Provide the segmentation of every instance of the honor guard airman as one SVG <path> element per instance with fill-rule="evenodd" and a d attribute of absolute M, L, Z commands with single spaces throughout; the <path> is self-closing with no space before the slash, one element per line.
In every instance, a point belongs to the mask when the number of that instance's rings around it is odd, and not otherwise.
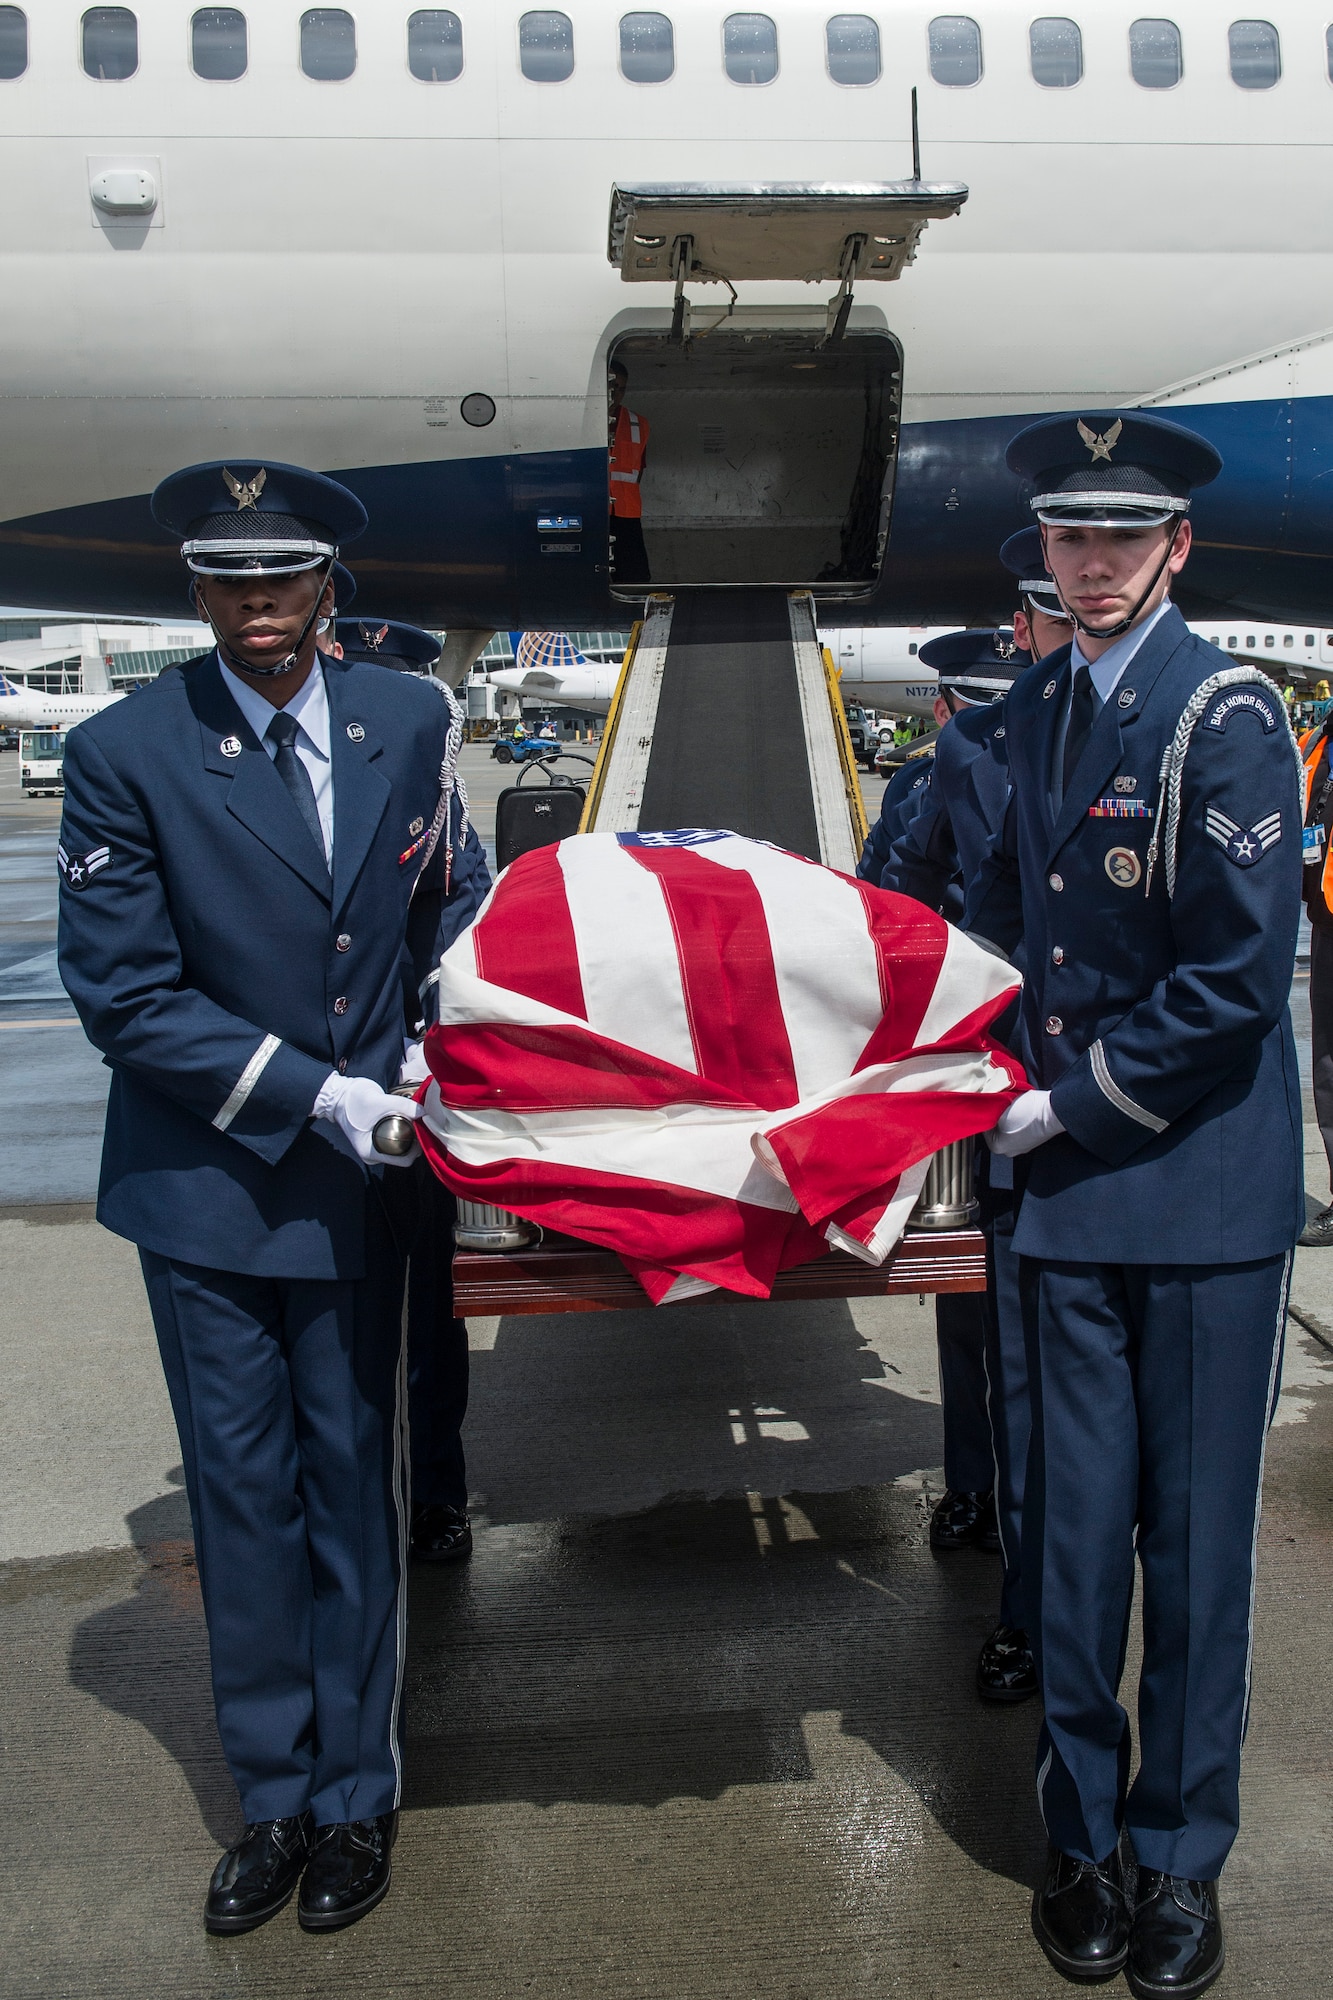
<path fill-rule="evenodd" d="M 1024 1602 L 1044 1699 L 1036 1786 L 1052 1849 L 1032 1923 L 1049 1960 L 1070 1978 L 1106 1978 L 1123 1965 L 1135 1995 L 1202 1993 L 1223 1964 L 1216 1881 L 1237 1832 L 1240 1753 L 1249 1697 L 1255 1554 L 1265 1438 L 1278 1384 L 1292 1247 L 1301 1224 L 1302 1101 L 1288 1008 L 1300 902 L 1302 817 L 1298 760 L 1278 689 L 1191 634 L 1168 594 L 1190 551 L 1189 496 L 1221 469 L 1212 445 L 1177 425 L 1132 411 L 1036 422 L 1012 441 L 1007 462 L 1028 484 L 1072 642 L 1019 681 L 1007 700 L 1011 803 L 973 929 L 1024 957 L 1020 1047 L 1033 1086 L 1001 1119 L 995 1146 L 1021 1159 L 1017 1228 L 1033 1419 L 1022 1541 Z M 1138 1772 L 1130 1785 L 1130 1721 L 1118 1703 L 1137 1555 L 1143 1580 Z M 1122 1825 L 1138 1864 L 1131 1910 L 1119 1862 Z"/>
<path fill-rule="evenodd" d="M 442 1564 L 466 1560 L 473 1551 L 462 1434 L 469 1389 L 469 1355 L 466 1323 L 453 1313 L 452 1252 L 456 1208 L 453 1195 L 435 1176 L 423 1157 L 412 1169 L 419 1184 L 419 1223 L 410 1245 L 407 1287 L 407 1372 L 411 1446 L 411 1550 L 418 1559 Z M 440 657 L 440 642 L 432 633 L 398 621 L 359 617 L 338 619 L 336 637 L 342 656 L 428 676 Z M 489 886 L 484 851 L 470 823 L 465 831 L 476 883 Z M 450 709 L 459 744 L 465 717 L 452 692 L 439 680 L 430 683 Z"/>
<path fill-rule="evenodd" d="M 63 981 L 111 1071 L 98 1205 L 102 1224 L 137 1244 L 182 1448 L 209 1637 L 218 1728 L 247 1827 L 217 1866 L 204 1907 L 207 1928 L 224 1933 L 253 1929 L 299 1891 L 301 1925 L 327 1931 L 357 1919 L 387 1892 L 400 1789 L 398 1717 L 404 1663 L 405 1435 L 401 1361 L 402 1268 L 376 1128 L 415 1106 L 391 1093 L 420 1014 L 419 983 L 480 898 L 474 863 L 460 846 L 447 705 L 409 676 L 315 657 L 316 623 L 332 613 L 334 557 L 367 521 L 358 498 L 334 481 L 288 465 L 231 462 L 193 467 L 163 482 L 152 497 L 155 520 L 178 536 L 216 646 L 70 734 L 61 847 L 60 959 Z M 406 942 L 416 907 L 432 911 L 431 939 L 413 964 Z"/>
<path fill-rule="evenodd" d="M 977 1186 L 988 1250 L 987 1297 L 938 1295 L 936 1306 L 946 1450 L 946 1481 L 953 1490 L 950 1461 L 986 1462 L 987 1503 L 976 1493 L 950 1490 L 940 1508 L 963 1520 L 984 1507 L 1004 1564 L 998 1619 L 981 1650 L 976 1669 L 976 1688 L 983 1700 L 1012 1705 L 1032 1697 L 1038 1685 L 1021 1596 L 1021 1509 L 1030 1424 L 1023 1331 L 1012 1242 L 1013 1198 L 1011 1165 L 981 1149 Z M 921 806 L 893 843 L 880 883 L 944 913 L 954 884 L 961 883 L 964 905 L 977 890 L 990 847 L 1002 827 L 1008 799 L 1007 704 L 1004 698 L 1032 656 L 1016 644 L 1020 626 L 980 629 L 946 634 L 921 646 L 921 660 L 935 671 L 956 712 L 939 735 L 930 785 Z M 1035 614 L 1020 627 L 1025 638 L 1038 621 Z"/>

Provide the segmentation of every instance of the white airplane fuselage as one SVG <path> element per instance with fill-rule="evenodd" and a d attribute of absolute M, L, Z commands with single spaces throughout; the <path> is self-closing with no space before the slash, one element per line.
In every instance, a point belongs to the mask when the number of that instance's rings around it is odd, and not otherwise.
<path fill-rule="evenodd" d="M 245 74 L 217 82 L 193 71 L 189 17 L 170 0 L 137 0 L 137 67 L 119 82 L 86 74 L 79 60 L 82 0 L 47 0 L 29 15 L 27 70 L 0 82 L 0 149 L 15 198 L 0 210 L 0 438 L 0 599 L 173 615 L 184 601 L 179 559 L 148 514 L 147 495 L 167 472 L 200 459 L 291 460 L 345 476 L 367 502 L 372 529 L 347 552 L 368 610 L 455 629 L 616 623 L 607 577 L 606 354 L 627 332 L 667 333 L 670 283 L 625 284 L 607 254 L 612 185 L 879 181 L 911 175 L 910 86 L 919 86 L 922 176 L 971 191 L 959 216 L 930 222 L 913 265 L 893 284 L 858 281 L 852 328 L 890 331 L 902 347 L 902 419 L 887 553 L 878 585 L 824 623 L 982 622 L 1003 615 L 1009 600 L 995 549 L 1027 517 L 1023 492 L 1002 464 L 1005 439 L 1036 414 L 1138 404 L 1181 418 L 1218 442 L 1228 470 L 1196 503 L 1197 544 L 1185 580 L 1195 606 L 1333 620 L 1333 502 L 1324 473 L 1333 444 L 1333 107 L 1323 17 L 1293 0 L 1269 8 L 1283 51 L 1273 88 L 1242 88 L 1228 70 L 1227 20 L 1203 0 L 1173 6 L 1184 62 L 1174 88 L 1145 87 L 1130 71 L 1130 5 L 1080 3 L 1081 75 L 1069 88 L 1043 87 L 1031 74 L 1029 7 L 978 0 L 980 70 L 967 88 L 932 73 L 927 34 L 936 8 L 894 0 L 878 10 L 879 75 L 860 87 L 831 76 L 823 0 L 771 0 L 777 74 L 761 85 L 729 78 L 717 0 L 673 0 L 674 73 L 660 84 L 628 80 L 618 59 L 621 0 L 569 0 L 574 62 L 565 81 L 533 81 L 520 71 L 519 0 L 462 5 L 462 70 L 449 82 L 414 77 L 407 61 L 407 0 L 358 10 L 355 69 L 341 82 L 303 75 L 296 1 L 248 9 Z M 745 311 L 782 320 L 833 295 L 795 275 L 739 285 Z M 781 516 L 785 473 L 742 437 L 716 451 Z M 121 190 L 146 175 L 152 210 L 108 213 L 106 173 Z M 665 472 L 651 449 L 642 492 L 650 554 Z M 721 284 L 691 284 L 701 320 L 727 307 Z M 553 517 L 581 524 L 561 541 L 539 526 Z"/>
<path fill-rule="evenodd" d="M 52 729 L 65 731 L 115 703 L 125 699 L 125 691 L 81 694 L 53 694 L 34 688 L 21 688 L 6 682 L 0 689 L 0 728 L 19 729 Z"/>

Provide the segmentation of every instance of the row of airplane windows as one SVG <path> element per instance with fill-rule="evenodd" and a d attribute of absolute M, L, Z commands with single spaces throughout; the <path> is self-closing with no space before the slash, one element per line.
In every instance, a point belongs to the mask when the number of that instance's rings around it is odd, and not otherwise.
<path fill-rule="evenodd" d="M 83 13 L 81 28 L 81 67 L 93 79 L 116 82 L 134 76 L 139 64 L 138 21 L 132 9 L 97 5 Z M 354 74 L 357 60 L 356 21 L 345 8 L 310 8 L 299 17 L 299 59 L 304 75 L 318 81 L 342 81 Z M 235 8 L 209 7 L 196 10 L 190 23 L 190 54 L 194 74 L 209 80 L 236 80 L 245 74 L 249 58 L 245 15 Z M 764 12 L 736 12 L 722 20 L 722 65 L 731 82 L 743 85 L 769 84 L 779 75 L 779 28 Z M 426 82 L 452 82 L 463 70 L 463 27 L 456 11 L 431 9 L 412 13 L 407 20 L 407 62 L 411 76 Z M 518 57 L 521 74 L 536 83 L 567 80 L 575 66 L 574 24 L 563 10 L 525 11 L 518 20 Z M 839 13 L 825 23 L 827 73 L 836 84 L 862 88 L 879 81 L 882 66 L 878 23 L 866 13 Z M 619 23 L 619 67 L 627 81 L 647 84 L 667 82 L 675 72 L 674 29 L 666 13 L 638 11 L 625 14 Z M 974 87 L 983 76 L 982 32 L 975 18 L 942 14 L 927 25 L 928 70 L 936 83 L 952 88 Z M 1185 74 L 1181 30 L 1167 18 L 1139 18 L 1128 27 L 1129 72 L 1136 85 L 1153 90 L 1175 88 Z M 1029 24 L 1030 73 L 1040 86 L 1057 89 L 1075 86 L 1085 73 L 1079 24 L 1069 17 L 1040 17 Z M 1234 20 L 1227 29 L 1230 78 L 1243 90 L 1267 90 L 1282 76 L 1281 43 L 1276 27 L 1263 19 Z M 0 4 L 0 80 L 25 74 L 29 59 L 27 16 L 19 6 Z M 1333 30 L 1324 31 L 1326 71 L 1333 81 Z"/>

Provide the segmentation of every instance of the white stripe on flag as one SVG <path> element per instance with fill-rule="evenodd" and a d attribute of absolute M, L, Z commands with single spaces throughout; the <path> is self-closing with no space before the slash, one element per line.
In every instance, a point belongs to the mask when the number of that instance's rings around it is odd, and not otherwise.
<path fill-rule="evenodd" d="M 692 1074 L 699 1071 L 682 985 L 675 935 L 659 878 L 639 865 L 611 834 L 594 834 L 563 841 L 557 849 L 577 950 L 588 1024 L 597 1034 L 644 1051 Z"/>
<path fill-rule="evenodd" d="M 764 909 L 778 991 L 792 1053 L 799 1098 L 822 1090 L 850 1072 L 882 1018 L 882 1002 L 877 955 L 860 892 L 838 874 L 752 841 L 734 837 L 697 850 L 708 860 L 750 874 Z M 829 993 L 837 993 L 837 1009 L 829 1007 Z"/>
<path fill-rule="evenodd" d="M 1014 966 L 975 944 L 951 924 L 948 928 L 945 952 L 933 992 L 914 1040 L 914 1046 L 926 1047 L 945 1036 L 953 1027 L 1008 990 L 1017 993 L 1022 981 Z"/>
<path fill-rule="evenodd" d="M 460 1163 L 482 1168 L 511 1159 L 676 1186 L 785 1213 L 796 1213 L 796 1204 L 788 1188 L 755 1157 L 751 1142 L 766 1113 L 701 1106 L 633 1109 L 590 1108 L 578 1111 L 513 1114 L 489 1108 L 473 1114 L 441 1103 L 438 1086 L 431 1084 L 422 1113 L 431 1129 Z"/>

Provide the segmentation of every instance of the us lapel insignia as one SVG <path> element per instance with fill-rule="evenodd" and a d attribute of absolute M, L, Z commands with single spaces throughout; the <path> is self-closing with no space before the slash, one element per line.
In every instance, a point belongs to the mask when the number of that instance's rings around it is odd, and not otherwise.
<path fill-rule="evenodd" d="M 424 820 L 420 817 L 416 817 L 410 823 L 408 830 L 410 835 L 414 837 L 422 832 L 424 825 Z"/>
<path fill-rule="evenodd" d="M 1043 690 L 1043 699 L 1049 699 L 1054 694 L 1057 683 L 1053 678 L 1045 686 Z"/>
<path fill-rule="evenodd" d="M 355 743 L 361 743 L 365 738 L 365 731 L 363 726 L 355 721 L 347 725 L 346 733 L 349 740 Z"/>
<path fill-rule="evenodd" d="M 228 758 L 235 758 L 242 753 L 243 746 L 241 740 L 234 735 L 228 735 L 221 740 L 219 747 L 221 754 Z"/>
<path fill-rule="evenodd" d="M 1126 688 L 1119 693 L 1118 704 L 1122 710 L 1130 708 L 1136 699 L 1136 691 L 1130 688 Z"/>

